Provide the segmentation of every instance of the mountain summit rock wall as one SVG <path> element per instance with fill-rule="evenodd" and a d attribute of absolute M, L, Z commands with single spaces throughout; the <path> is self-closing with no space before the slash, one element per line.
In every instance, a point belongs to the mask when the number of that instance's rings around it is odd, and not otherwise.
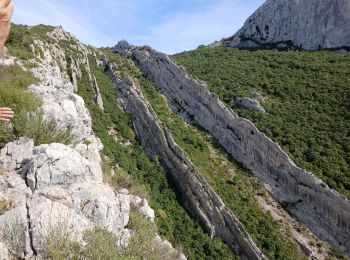
<path fill-rule="evenodd" d="M 257 47 L 260 45 L 274 45 L 278 47 L 284 47 L 288 44 L 308 50 L 342 48 L 350 48 L 350 0 L 268 0 L 249 17 L 244 25 L 234 36 L 229 39 L 223 39 L 224 46 L 251 47 Z"/>
<path fill-rule="evenodd" d="M 270 192 L 280 202 L 295 216 L 304 223 L 321 238 L 350 254 L 350 203 L 346 198 L 330 188 L 311 173 L 298 167 L 279 146 L 258 130 L 254 124 L 248 120 L 239 117 L 222 103 L 216 95 L 208 91 L 206 85 L 189 77 L 185 71 L 174 63 L 164 54 L 159 53 L 148 47 L 134 47 L 123 43 L 112 50 L 121 54 L 130 56 L 136 65 L 158 88 L 167 98 L 169 103 L 175 111 L 180 111 L 188 119 L 193 120 L 215 137 L 218 141 L 236 160 L 245 164 L 253 173 L 269 186 Z"/>

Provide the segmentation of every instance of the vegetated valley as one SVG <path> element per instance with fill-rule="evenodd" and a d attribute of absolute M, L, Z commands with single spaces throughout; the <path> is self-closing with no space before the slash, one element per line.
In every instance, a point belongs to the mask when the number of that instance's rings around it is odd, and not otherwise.
<path fill-rule="evenodd" d="M 172 134 L 175 141 L 183 150 L 205 179 L 244 226 L 256 244 L 269 259 L 307 259 L 311 253 L 299 244 L 296 233 L 306 239 L 312 254 L 330 259 L 346 259 L 339 251 L 320 240 L 303 225 L 290 218 L 282 206 L 273 200 L 261 181 L 254 177 L 249 170 L 229 156 L 213 137 L 195 123 L 190 124 L 170 108 L 166 99 L 133 63 L 131 59 L 111 52 L 108 48 L 98 49 L 87 47 L 98 56 L 89 55 L 88 60 L 91 72 L 96 78 L 103 102 L 104 110 L 95 103 L 95 92 L 91 87 L 87 72 L 82 67 L 82 75 L 78 80 L 77 94 L 83 98 L 92 118 L 93 130 L 104 146 L 102 153 L 104 181 L 116 189 L 126 188 L 132 193 L 148 199 L 156 214 L 156 227 L 139 227 L 138 231 L 146 233 L 152 228 L 182 250 L 189 259 L 239 259 L 224 242 L 206 234 L 198 222 L 184 209 L 177 190 L 167 172 L 155 158 L 148 158 L 133 129 L 132 116 L 123 111 L 116 95 L 115 85 L 107 73 L 104 65 L 97 62 L 107 60 L 116 64 L 121 77 L 131 77 L 155 112 L 158 118 Z M 298 165 L 315 173 L 330 186 L 349 198 L 350 194 L 350 95 L 350 54 L 346 52 L 300 52 L 292 51 L 282 52 L 271 50 L 250 51 L 219 47 L 215 48 L 203 48 L 175 55 L 170 58 L 186 68 L 189 74 L 206 82 L 210 90 L 241 116 L 252 120 L 260 130 L 279 143 Z M 9 105 L 17 111 L 12 130 L 2 125 L 0 129 L 1 146 L 23 135 L 34 138 L 37 144 L 54 142 L 69 143 L 70 132 L 55 132 L 55 122 L 44 122 L 42 115 L 33 112 L 41 103 L 35 96 L 25 91 L 26 87 L 37 80 L 18 66 L 1 67 L 0 98 L 0 105 Z M 22 60 L 26 68 L 31 69 L 31 59 L 38 59 L 42 54 L 33 53 L 30 46 L 35 38 L 49 44 L 53 43 L 46 33 L 55 28 L 42 26 L 30 28 L 15 25 L 11 33 L 8 44 L 10 54 Z M 268 113 L 253 112 L 230 103 L 236 98 L 248 96 L 253 92 L 259 92 L 263 97 L 262 104 Z M 58 44 L 65 52 L 67 65 L 60 69 L 72 79 L 70 57 L 75 57 L 76 40 L 72 37 L 70 41 L 61 40 Z M 94 235 L 90 232 L 89 241 L 92 251 L 101 241 L 111 241 L 110 234 L 98 229 Z M 76 249 L 69 245 L 47 253 L 51 258 L 77 255 Z M 146 248 L 150 247 L 149 236 L 145 235 L 136 241 Z M 128 252 L 127 257 L 140 257 L 141 252 Z M 114 252 L 115 248 L 111 246 L 105 249 Z M 67 255 L 67 249 L 75 252 Z M 37 132 L 38 123 L 42 131 Z M 151 257 L 154 251 L 147 251 Z M 160 259 L 156 254 L 155 259 Z"/>

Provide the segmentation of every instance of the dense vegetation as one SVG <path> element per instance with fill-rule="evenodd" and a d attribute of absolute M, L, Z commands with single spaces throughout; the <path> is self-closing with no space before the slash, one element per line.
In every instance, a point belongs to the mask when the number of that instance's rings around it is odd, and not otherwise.
<path fill-rule="evenodd" d="M 131 213 L 128 227 L 135 232 L 131 238 L 127 248 L 121 249 L 116 246 L 121 238 L 116 236 L 112 233 L 104 229 L 98 228 L 86 231 L 84 235 L 85 246 L 83 247 L 71 237 L 64 225 L 53 228 L 46 238 L 46 243 L 43 249 L 43 254 L 45 259 L 59 260 L 60 259 L 93 259 L 91 260 L 100 259 L 106 260 L 121 259 L 148 259 L 153 260 L 174 259 L 175 256 L 163 249 L 158 247 L 154 239 L 156 235 L 156 226 L 150 220 L 136 212 L 136 210 L 132 210 Z"/>
<path fill-rule="evenodd" d="M 218 94 L 223 101 L 241 116 L 252 120 L 260 130 L 279 143 L 298 165 L 311 171 L 317 175 L 333 188 L 350 198 L 350 53 L 329 51 L 309 52 L 290 51 L 286 52 L 260 50 L 256 51 L 241 50 L 233 48 L 200 48 L 194 51 L 186 52 L 172 56 L 177 63 L 185 67 L 191 75 L 207 82 L 209 89 Z M 265 99 L 263 105 L 267 112 L 266 114 L 251 111 L 232 105 L 231 101 L 238 97 L 248 96 L 253 92 L 259 92 Z"/>
<path fill-rule="evenodd" d="M 15 114 L 11 124 L 0 123 L 0 149 L 7 143 L 20 137 L 25 136 L 33 138 L 36 144 L 56 142 L 69 143 L 71 136 L 70 131 L 61 131 L 54 122 L 44 122 L 41 111 L 37 109 L 41 103 L 40 99 L 32 93 L 28 92 L 27 87 L 31 84 L 39 82 L 30 72 L 23 70 L 19 65 L 7 66 L 0 66 L 0 107 L 6 106 L 10 107 L 14 110 Z"/>
<path fill-rule="evenodd" d="M 33 51 L 31 46 L 35 38 L 40 39 L 48 43 L 53 42 L 53 39 L 47 36 L 47 32 L 51 31 L 54 27 L 43 25 L 39 25 L 34 27 L 30 27 L 21 25 L 12 24 L 11 30 L 6 44 L 8 48 L 11 55 L 16 57 L 22 60 L 22 61 L 26 61 L 32 59 L 34 59 L 38 56 Z"/>
<path fill-rule="evenodd" d="M 153 209 L 155 210 L 157 216 L 156 220 L 159 233 L 164 236 L 174 245 L 180 245 L 186 255 L 189 259 L 235 259 L 235 257 L 229 248 L 225 244 L 218 240 L 213 240 L 206 234 L 203 231 L 197 222 L 190 218 L 186 212 L 178 202 L 171 182 L 167 177 L 167 173 L 159 166 L 149 160 L 134 134 L 131 121 L 128 115 L 119 108 L 116 98 L 114 85 L 102 67 L 97 67 L 91 58 L 91 68 L 98 81 L 104 104 L 104 112 L 93 102 L 94 93 L 88 82 L 87 74 L 84 70 L 83 76 L 78 85 L 78 94 L 83 97 L 90 111 L 93 121 L 93 129 L 96 135 L 101 138 L 104 145 L 103 155 L 108 156 L 108 160 L 104 163 L 112 166 L 119 165 L 115 169 L 116 175 L 112 177 L 108 176 L 110 167 L 105 165 L 106 173 L 106 177 L 114 187 L 127 187 L 133 193 L 138 193 L 142 196 L 147 196 Z M 127 63 L 126 59 L 119 64 Z M 128 176 L 131 176 L 131 180 L 128 180 Z"/>

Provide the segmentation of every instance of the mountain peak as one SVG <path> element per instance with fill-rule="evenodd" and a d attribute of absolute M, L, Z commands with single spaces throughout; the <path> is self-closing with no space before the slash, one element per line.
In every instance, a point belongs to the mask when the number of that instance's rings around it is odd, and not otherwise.
<path fill-rule="evenodd" d="M 255 47 L 262 46 L 283 47 L 292 46 L 308 50 L 350 48 L 350 31 L 349 27 L 350 21 L 350 1 L 346 0 L 268 0 L 248 18 L 243 27 L 232 37 L 222 41 L 224 46 L 239 47 Z"/>

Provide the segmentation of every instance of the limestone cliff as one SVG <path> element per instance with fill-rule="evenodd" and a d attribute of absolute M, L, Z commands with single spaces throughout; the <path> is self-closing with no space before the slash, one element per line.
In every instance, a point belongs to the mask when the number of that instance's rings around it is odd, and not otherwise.
<path fill-rule="evenodd" d="M 106 65 L 108 72 L 115 83 L 120 101 L 125 109 L 132 117 L 135 130 L 147 154 L 152 158 L 157 158 L 160 162 L 168 171 L 177 188 L 180 192 L 184 206 L 212 237 L 219 237 L 224 241 L 243 259 L 266 259 L 260 250 L 255 244 L 243 226 L 237 218 L 225 205 L 188 158 L 183 150 L 175 142 L 170 132 L 162 124 L 157 118 L 156 114 L 143 96 L 142 92 L 134 83 L 132 79 L 128 78 L 121 78 L 118 73 L 116 64 L 110 64 L 106 59 Z"/>
<path fill-rule="evenodd" d="M 169 103 L 175 111 L 179 111 L 189 120 L 193 120 L 214 136 L 223 147 L 238 161 L 243 163 L 258 177 L 269 186 L 271 194 L 280 202 L 288 206 L 288 210 L 320 237 L 349 254 L 350 250 L 350 214 L 350 202 L 344 197 L 331 189 L 311 173 L 298 167 L 279 146 L 258 130 L 254 124 L 247 120 L 239 117 L 222 103 L 215 94 L 209 92 L 205 84 L 189 77 L 187 73 L 173 62 L 165 55 L 157 52 L 148 47 L 134 47 L 123 42 L 112 50 L 131 57 L 136 65 L 159 89 L 167 98 Z"/>
<path fill-rule="evenodd" d="M 350 48 L 350 2 L 347 0 L 267 0 L 254 14 L 249 17 L 243 27 L 232 37 L 222 41 L 225 46 L 249 47 L 268 46 L 284 47 L 290 45 L 308 50 L 343 48 Z"/>

